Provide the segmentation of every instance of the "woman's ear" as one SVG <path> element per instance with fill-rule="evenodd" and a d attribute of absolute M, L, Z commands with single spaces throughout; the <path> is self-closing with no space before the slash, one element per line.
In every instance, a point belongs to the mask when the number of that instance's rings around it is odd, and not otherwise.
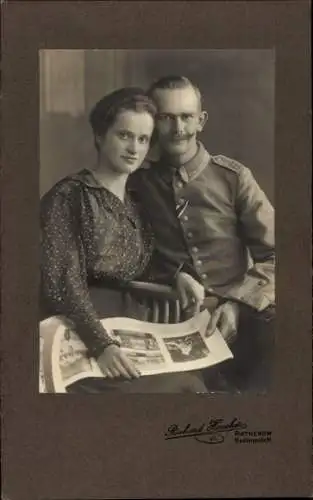
<path fill-rule="evenodd" d="M 157 134 L 157 130 L 155 125 L 154 127 L 150 141 L 150 148 L 153 148 L 157 143 L 157 138 L 158 140 Z"/>
<path fill-rule="evenodd" d="M 97 151 L 99 152 L 100 148 L 100 137 L 96 135 L 94 137 L 94 144 Z"/>
<path fill-rule="evenodd" d="M 208 115 L 206 111 L 201 111 L 200 115 L 199 116 L 198 132 L 201 132 L 203 129 L 207 121 L 208 117 Z"/>
<path fill-rule="evenodd" d="M 160 158 L 160 150 L 158 142 L 154 142 L 150 147 L 150 148 L 147 154 L 146 159 L 147 161 L 151 161 L 155 162 L 159 160 Z"/>

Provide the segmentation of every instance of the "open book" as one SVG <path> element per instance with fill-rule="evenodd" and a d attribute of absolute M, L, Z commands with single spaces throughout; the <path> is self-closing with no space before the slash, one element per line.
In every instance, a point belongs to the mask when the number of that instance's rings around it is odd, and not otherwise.
<path fill-rule="evenodd" d="M 231 351 L 217 329 L 208 339 L 205 335 L 210 317 L 209 311 L 205 310 L 188 320 L 177 324 L 162 324 L 146 322 L 123 317 L 105 318 L 101 322 L 110 335 L 118 340 L 122 348 L 130 359 L 135 363 L 143 376 L 164 373 L 197 370 L 211 366 L 233 357 Z M 45 335 L 50 330 L 59 340 L 59 347 L 56 351 L 63 381 L 66 385 L 87 377 L 105 377 L 95 359 L 88 357 L 86 347 L 67 321 L 62 316 L 55 316 L 40 322 L 40 341 L 41 345 L 40 354 L 40 392 L 45 392 L 42 357 Z"/>

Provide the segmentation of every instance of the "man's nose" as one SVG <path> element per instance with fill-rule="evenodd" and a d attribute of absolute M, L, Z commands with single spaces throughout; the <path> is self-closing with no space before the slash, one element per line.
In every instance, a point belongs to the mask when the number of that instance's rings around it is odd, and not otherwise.
<path fill-rule="evenodd" d="M 175 133 L 179 135 L 183 133 L 184 127 L 182 119 L 179 117 L 175 117 L 173 121 L 173 128 Z"/>

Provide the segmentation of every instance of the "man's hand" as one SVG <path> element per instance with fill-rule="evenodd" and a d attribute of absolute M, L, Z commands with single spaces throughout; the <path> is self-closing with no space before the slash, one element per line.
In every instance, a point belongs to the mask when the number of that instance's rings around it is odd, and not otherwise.
<path fill-rule="evenodd" d="M 139 378 L 140 372 L 136 368 L 134 364 L 130 361 L 125 353 L 121 349 L 121 348 L 114 344 L 112 344 L 105 348 L 102 354 L 97 358 L 97 362 L 100 368 L 104 374 L 110 378 L 123 377 L 129 379 L 135 378 Z"/>
<path fill-rule="evenodd" d="M 215 309 L 215 310 L 212 314 L 211 319 L 206 332 L 206 337 L 211 336 L 214 332 L 217 327 L 222 335 L 225 341 L 229 344 L 235 339 L 237 333 L 239 317 L 239 306 L 236 302 L 227 301 Z"/>
<path fill-rule="evenodd" d="M 179 297 L 182 310 L 190 317 L 191 317 L 199 312 L 205 296 L 205 290 L 203 286 L 191 276 L 187 273 L 183 272 L 179 272 L 176 278 L 176 286 Z"/>

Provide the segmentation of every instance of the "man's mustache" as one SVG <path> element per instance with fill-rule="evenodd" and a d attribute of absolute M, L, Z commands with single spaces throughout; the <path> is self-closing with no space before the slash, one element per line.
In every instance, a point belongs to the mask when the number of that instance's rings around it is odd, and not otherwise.
<path fill-rule="evenodd" d="M 194 135 L 195 134 L 185 134 L 181 135 L 175 134 L 173 134 L 169 136 L 170 141 L 171 140 L 187 140 L 191 139 Z"/>

